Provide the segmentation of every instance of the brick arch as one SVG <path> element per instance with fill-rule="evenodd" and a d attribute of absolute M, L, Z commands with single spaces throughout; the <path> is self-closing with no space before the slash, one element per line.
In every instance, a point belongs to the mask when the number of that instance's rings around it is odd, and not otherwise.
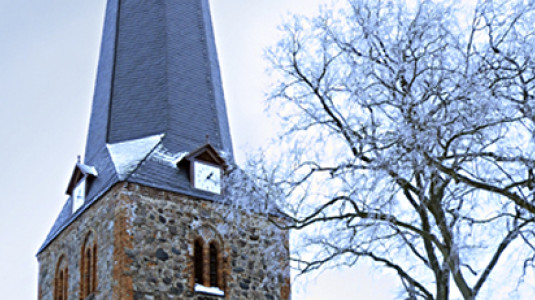
<path fill-rule="evenodd" d="M 205 243 L 210 243 L 211 241 L 215 241 L 221 244 L 222 243 L 222 239 L 220 235 L 216 229 L 213 226 L 209 225 L 201 225 L 197 230 L 197 237 L 203 239 Z"/>
<path fill-rule="evenodd" d="M 68 300 L 68 281 L 69 277 L 68 268 L 68 261 L 66 255 L 61 254 L 56 265 L 54 280 L 54 300 Z"/>
<path fill-rule="evenodd" d="M 98 247 L 96 235 L 93 230 L 89 230 L 85 237 L 81 248 L 80 279 L 80 300 L 83 300 L 92 295 L 96 292 L 97 284 L 97 257 Z"/>

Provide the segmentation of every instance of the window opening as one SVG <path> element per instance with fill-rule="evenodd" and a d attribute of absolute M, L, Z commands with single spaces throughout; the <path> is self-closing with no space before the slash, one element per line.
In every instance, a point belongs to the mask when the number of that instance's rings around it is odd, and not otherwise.
<path fill-rule="evenodd" d="M 97 244 L 91 231 L 87 236 L 85 240 L 81 250 L 81 254 L 82 260 L 80 266 L 80 300 L 84 300 L 85 299 L 96 291 L 97 283 Z"/>
<path fill-rule="evenodd" d="M 214 243 L 210 243 L 209 255 L 210 259 L 210 286 L 213 287 L 218 287 L 218 275 L 217 277 L 218 268 L 217 249 Z"/>
<path fill-rule="evenodd" d="M 194 244 L 194 271 L 195 283 L 199 284 L 203 284 L 203 259 L 202 255 L 203 249 L 201 242 L 197 239 Z"/>

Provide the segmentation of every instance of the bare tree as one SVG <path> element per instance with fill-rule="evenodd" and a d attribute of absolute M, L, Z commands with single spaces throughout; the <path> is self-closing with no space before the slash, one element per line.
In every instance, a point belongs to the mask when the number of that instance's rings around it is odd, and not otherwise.
<path fill-rule="evenodd" d="M 269 104 L 281 115 L 287 130 L 269 152 L 278 168 L 266 173 L 266 164 L 256 164 L 258 178 L 269 191 L 264 196 L 287 216 L 292 229 L 304 230 L 296 259 L 302 272 L 343 264 L 352 265 L 364 258 L 399 275 L 406 299 L 449 299 L 456 293 L 467 299 L 475 299 L 484 288 L 491 290 L 490 283 L 521 282 L 526 272 L 532 272 L 535 249 L 534 223 L 535 219 L 534 171 L 535 165 L 535 1 L 480 1 L 470 13 L 462 6 L 436 1 L 424 1 L 411 7 L 402 1 L 350 0 L 311 19 L 297 17 L 283 27 L 284 37 L 267 53 L 277 82 Z M 517 277 L 497 278 L 506 271 L 517 272 Z"/>

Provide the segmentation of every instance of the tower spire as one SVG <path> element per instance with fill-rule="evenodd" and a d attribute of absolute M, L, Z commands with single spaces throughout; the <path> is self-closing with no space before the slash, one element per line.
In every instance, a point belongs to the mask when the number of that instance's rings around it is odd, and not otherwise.
<path fill-rule="evenodd" d="M 210 136 L 209 147 L 228 160 L 232 160 L 233 153 L 208 0 L 165 0 L 143 1 L 108 0 L 104 25 L 98 70 L 83 165 L 98 170 L 98 176 L 88 186 L 84 206 L 77 212 L 72 211 L 69 200 L 52 229 L 43 247 L 81 212 L 118 182 L 124 181 L 203 198 L 213 198 L 218 196 L 204 194 L 192 188 L 188 170 L 179 169 L 176 164 L 181 158 L 207 144 L 206 137 Z"/>
<path fill-rule="evenodd" d="M 170 164 L 162 164 L 160 160 L 172 160 L 181 153 L 193 151 L 205 143 L 205 137 L 210 136 L 210 143 L 216 149 L 232 158 L 232 147 L 211 20 L 208 0 L 193 0 L 183 1 L 167 0 L 145 1 L 108 0 L 97 79 L 85 155 L 87 164 L 111 171 L 102 174 L 101 183 L 125 180 L 180 192 L 188 188 L 189 182 L 178 176 Z M 132 157 L 133 161 L 123 161 L 124 156 Z"/>

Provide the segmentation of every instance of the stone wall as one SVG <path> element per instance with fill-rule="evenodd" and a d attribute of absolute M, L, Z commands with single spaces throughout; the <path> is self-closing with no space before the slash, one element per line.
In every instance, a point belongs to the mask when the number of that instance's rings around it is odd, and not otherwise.
<path fill-rule="evenodd" d="M 52 299 L 52 286 L 55 262 L 63 252 L 69 257 L 69 299 L 78 299 L 80 248 L 86 233 L 90 228 L 96 233 L 98 242 L 98 283 L 96 299 L 233 299 L 290 299 L 288 234 L 270 223 L 265 215 L 249 215 L 224 205 L 133 184 L 122 183 L 116 186 L 57 237 L 38 257 L 40 265 L 39 283 L 43 299 Z M 194 293 L 193 260 L 193 242 L 199 238 L 206 241 L 214 240 L 221 246 L 219 274 L 225 297 Z"/>
<path fill-rule="evenodd" d="M 131 199 L 132 217 L 133 247 L 126 250 L 131 256 L 135 295 L 134 299 L 148 299 L 150 294 L 156 299 L 219 299 L 216 297 L 193 293 L 193 244 L 195 239 L 200 237 L 206 240 L 215 239 L 223 245 L 221 271 L 223 278 L 223 288 L 226 299 L 289 299 L 289 260 L 288 237 L 286 232 L 281 231 L 268 221 L 266 216 L 248 215 L 234 211 L 224 205 L 130 184 L 128 188 L 128 195 Z"/>
<path fill-rule="evenodd" d="M 91 231 L 95 234 L 98 249 L 97 264 L 98 299 L 111 299 L 113 261 L 114 239 L 113 232 L 117 203 L 116 199 L 120 192 L 120 186 L 116 186 L 109 191 L 102 199 L 94 204 L 64 230 L 38 255 L 39 268 L 38 281 L 39 299 L 48 300 L 53 299 L 54 287 L 54 279 L 57 262 L 63 254 L 67 262 L 69 272 L 68 287 L 68 299 L 79 299 L 80 291 L 80 273 L 81 251 L 82 245 L 85 238 Z"/>

